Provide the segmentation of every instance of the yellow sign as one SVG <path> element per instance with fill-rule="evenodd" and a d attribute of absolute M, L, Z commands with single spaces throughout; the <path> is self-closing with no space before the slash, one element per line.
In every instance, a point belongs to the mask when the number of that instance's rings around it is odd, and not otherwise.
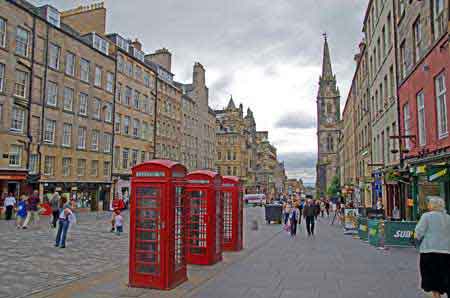
<path fill-rule="evenodd" d="M 418 166 L 417 169 L 417 174 L 425 173 L 426 171 L 426 165 L 421 165 L 423 166 Z"/>

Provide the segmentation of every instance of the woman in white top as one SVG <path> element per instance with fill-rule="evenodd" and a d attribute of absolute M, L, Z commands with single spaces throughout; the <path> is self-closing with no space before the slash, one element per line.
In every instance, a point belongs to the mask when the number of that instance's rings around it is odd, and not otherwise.
<path fill-rule="evenodd" d="M 438 298 L 445 293 L 450 297 L 450 215 L 447 214 L 445 208 L 445 202 L 441 197 L 433 196 L 428 196 L 428 208 L 430 211 L 423 214 L 415 229 L 415 237 L 421 241 L 420 248 L 420 261 L 421 285 L 422 289 L 427 292 L 432 292 L 433 298 Z"/>

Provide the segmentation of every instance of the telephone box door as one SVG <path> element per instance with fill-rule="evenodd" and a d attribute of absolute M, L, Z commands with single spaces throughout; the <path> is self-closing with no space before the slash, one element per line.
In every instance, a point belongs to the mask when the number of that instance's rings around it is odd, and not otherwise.
<path fill-rule="evenodd" d="M 223 210 L 223 203 L 221 197 L 221 193 L 218 189 L 215 192 L 215 211 L 214 209 L 215 215 L 215 260 L 213 261 L 218 261 L 222 260 L 223 237 L 223 220 L 222 216 Z"/>
<path fill-rule="evenodd" d="M 187 221 L 188 229 L 188 248 L 189 250 L 187 254 L 188 258 L 188 263 L 203 264 L 207 261 L 208 253 L 207 238 L 208 224 L 207 191 L 203 189 L 192 189 L 187 192 L 188 197 L 189 211 L 190 216 L 189 216 Z"/>
<path fill-rule="evenodd" d="M 233 234 L 235 233 L 234 229 L 233 218 L 234 214 L 233 213 L 233 204 L 232 195 L 233 195 L 232 191 L 225 190 L 222 194 L 223 198 L 223 206 L 224 210 L 223 215 L 224 231 L 224 235 L 223 239 L 224 243 L 224 247 L 230 250 L 233 244 Z"/>
<path fill-rule="evenodd" d="M 164 243 L 165 235 L 164 217 L 165 203 L 163 199 L 165 190 L 165 185 L 151 183 L 147 184 L 141 183 L 134 186 L 135 210 L 135 217 L 136 230 L 134 242 L 134 252 L 135 256 L 134 261 L 135 283 L 138 285 L 152 287 L 164 287 L 164 273 L 166 269 L 164 264 L 166 247 L 162 247 Z"/>

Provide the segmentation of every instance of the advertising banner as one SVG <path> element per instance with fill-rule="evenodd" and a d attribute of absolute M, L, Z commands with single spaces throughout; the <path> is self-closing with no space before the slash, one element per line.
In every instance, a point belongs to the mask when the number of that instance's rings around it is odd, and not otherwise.
<path fill-rule="evenodd" d="M 365 217 L 359 217 L 358 220 L 358 235 L 361 240 L 366 241 L 368 240 L 368 225 L 367 218 Z"/>
<path fill-rule="evenodd" d="M 380 226 L 380 221 L 378 220 L 368 220 L 368 240 L 371 245 L 378 247 L 380 243 L 380 229 L 379 224 Z"/>
<path fill-rule="evenodd" d="M 358 209 L 350 209 L 346 208 L 344 211 L 344 229 L 346 234 L 356 234 L 358 230 Z"/>
<path fill-rule="evenodd" d="M 408 221 L 397 222 L 395 221 L 386 221 L 385 226 L 385 245 L 394 246 L 415 246 L 411 241 L 412 236 L 413 238 L 416 222 Z"/>

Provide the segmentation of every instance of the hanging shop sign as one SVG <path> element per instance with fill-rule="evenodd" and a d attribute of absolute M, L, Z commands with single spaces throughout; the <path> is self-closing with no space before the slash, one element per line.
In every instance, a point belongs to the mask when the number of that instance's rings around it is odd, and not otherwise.
<path fill-rule="evenodd" d="M 441 177 L 445 176 L 446 175 L 448 171 L 447 169 L 442 169 L 444 170 L 441 170 L 429 176 L 428 177 L 428 181 L 431 182 L 435 181 L 436 180 Z"/>

